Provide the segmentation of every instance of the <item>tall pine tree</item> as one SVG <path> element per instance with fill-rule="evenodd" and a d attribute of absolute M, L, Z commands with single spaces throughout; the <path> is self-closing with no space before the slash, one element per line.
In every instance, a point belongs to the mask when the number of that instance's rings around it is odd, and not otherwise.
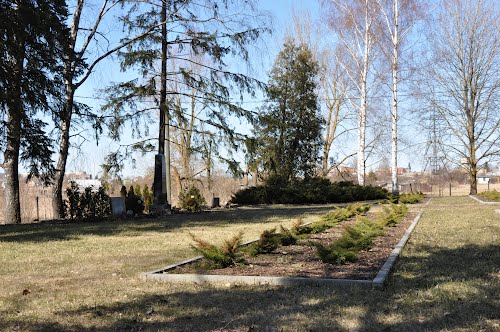
<path fill-rule="evenodd" d="M 169 182 L 169 124 L 173 120 L 174 96 L 184 95 L 184 91 L 192 91 L 196 103 L 204 105 L 204 112 L 196 117 L 206 125 L 229 140 L 219 142 L 234 146 L 234 130 L 226 120 L 231 116 L 252 118 L 252 114 L 242 108 L 233 101 L 234 96 L 242 99 L 244 94 L 253 94 L 255 87 L 264 85 L 248 76 L 230 70 L 227 62 L 235 59 L 248 63 L 249 58 L 248 49 L 267 29 L 261 15 L 256 12 L 254 1 L 242 0 L 207 0 L 195 1 L 191 0 L 149 1 L 130 0 L 126 2 L 130 10 L 121 18 L 130 36 L 147 32 L 120 53 L 122 70 L 135 70 L 139 76 L 127 82 L 116 84 L 108 89 L 110 103 L 104 105 L 104 110 L 113 113 L 112 120 L 107 123 L 113 137 L 118 139 L 122 127 L 127 122 L 132 124 L 140 137 L 139 119 L 146 119 L 152 111 L 159 111 L 157 155 L 164 155 L 167 164 L 166 177 Z M 107 158 L 107 169 L 120 169 L 120 164 L 126 160 L 126 154 L 118 151 Z M 156 203 L 160 204 L 163 199 L 160 178 L 155 167 L 154 191 Z M 147 124 L 141 138 L 144 144 L 134 144 L 133 148 L 141 148 L 151 151 L 154 146 L 145 143 L 154 139 L 147 138 L 149 124 Z M 204 68 L 204 71 L 191 71 L 192 65 Z M 175 61 L 176 66 L 170 70 L 167 64 Z M 169 186 L 167 181 L 167 201 L 169 194 Z M 178 84 L 179 89 L 171 88 Z"/>
<path fill-rule="evenodd" d="M 318 66 L 308 46 L 304 44 L 296 45 L 294 41 L 290 39 L 285 42 L 275 62 L 268 85 L 267 94 L 269 103 L 261 116 L 257 130 L 260 147 L 260 158 L 271 176 L 277 175 L 287 181 L 291 181 L 300 176 L 305 178 L 313 176 L 318 164 L 321 144 L 321 133 L 323 120 L 319 112 L 316 90 Z"/>
<path fill-rule="evenodd" d="M 67 13 L 65 0 L 25 0 L 7 1 L 1 0 L 0 5 L 0 104 L 2 125 L 0 127 L 0 146 L 4 152 L 3 167 L 6 174 L 6 188 L 5 223 L 21 223 L 18 170 L 19 162 L 25 162 L 30 172 L 30 176 L 38 176 L 49 182 L 53 173 L 51 141 L 43 130 L 45 123 L 37 116 L 42 112 L 56 112 L 61 89 L 61 79 L 56 77 L 61 70 L 63 44 L 67 39 L 67 30 L 65 24 Z"/>

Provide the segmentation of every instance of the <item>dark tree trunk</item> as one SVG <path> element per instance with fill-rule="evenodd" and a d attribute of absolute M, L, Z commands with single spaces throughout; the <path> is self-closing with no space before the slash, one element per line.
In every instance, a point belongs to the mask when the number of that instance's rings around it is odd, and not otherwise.
<path fill-rule="evenodd" d="M 471 164 L 470 166 L 469 175 L 470 191 L 470 195 L 476 195 L 477 193 L 477 167 L 474 163 L 474 165 Z"/>
<path fill-rule="evenodd" d="M 52 208 L 53 214 L 53 218 L 60 219 L 65 217 L 64 205 L 62 196 L 63 190 L 65 173 L 70 143 L 70 134 L 71 122 L 73 111 L 75 87 L 74 80 L 75 63 L 73 58 L 75 50 L 75 45 L 78 32 L 80 19 L 84 4 L 84 0 L 78 0 L 77 5 L 74 12 L 73 19 L 70 31 L 70 37 L 66 46 L 64 61 L 64 73 L 63 73 L 65 88 L 65 98 L 64 109 L 61 115 L 60 122 L 61 129 L 59 145 L 59 155 L 56 167 L 55 180 L 53 191 Z M 78 84 L 83 84 L 83 81 Z"/>
<path fill-rule="evenodd" d="M 55 181 L 53 191 L 52 207 L 53 213 L 53 218 L 58 219 L 64 218 L 65 214 L 62 194 L 63 192 L 65 171 L 69 152 L 70 138 L 69 132 L 71 123 L 73 102 L 74 102 L 74 90 L 71 81 L 67 80 L 66 83 L 65 109 L 61 121 L 61 130 L 59 146 L 59 155 L 56 168 Z"/>
<path fill-rule="evenodd" d="M 21 223 L 20 201 L 19 188 L 19 179 L 18 170 L 19 158 L 20 136 L 20 119 L 19 110 L 9 108 L 8 113 L 7 138 L 6 149 L 4 153 L 4 166 L 6 183 L 5 184 L 5 198 L 6 202 L 5 209 L 5 223 L 9 224 L 14 223 L 18 224 Z"/>
<path fill-rule="evenodd" d="M 23 72 L 24 50 L 22 46 L 22 42 L 20 42 L 18 55 L 16 55 L 13 79 L 11 85 L 7 90 L 8 97 L 7 108 L 6 148 L 4 154 L 4 162 L 3 167 L 5 171 L 6 182 L 5 185 L 5 198 L 6 202 L 5 209 L 5 223 L 21 223 L 20 197 L 19 192 L 19 176 L 18 172 L 21 131 L 21 120 L 23 112 L 23 106 L 21 98 L 21 85 Z"/>

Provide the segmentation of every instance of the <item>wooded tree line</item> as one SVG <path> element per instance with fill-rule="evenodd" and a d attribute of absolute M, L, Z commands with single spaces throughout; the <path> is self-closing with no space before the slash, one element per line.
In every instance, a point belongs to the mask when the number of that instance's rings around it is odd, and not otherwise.
<path fill-rule="evenodd" d="M 98 135 L 105 131 L 119 142 L 125 126 L 131 126 L 136 143 L 124 145 L 106 158 L 105 173 L 118 173 L 133 151 L 153 151 L 170 156 L 165 150 L 173 144 L 173 174 L 181 189 L 193 183 L 195 176 L 205 171 L 209 179 L 215 158 L 225 161 L 234 173 L 252 172 L 254 177 L 280 175 L 290 182 L 295 178 L 327 174 L 353 155 L 352 151 L 340 155 L 341 137 L 353 129 L 357 132 L 356 169 L 359 184 L 364 184 L 367 160 L 382 131 L 374 126 L 382 109 L 390 109 L 390 121 L 382 126 L 391 130 L 391 149 L 382 143 L 382 148 L 391 151 L 392 189 L 397 192 L 397 167 L 400 109 L 403 104 L 399 93 L 401 84 L 415 92 L 411 97 L 422 106 L 411 116 L 420 117 L 426 109 L 436 110 L 448 130 L 448 158 L 458 161 L 464 158 L 468 161 L 460 164 L 470 173 L 471 194 L 477 191 L 476 173 L 485 163 L 497 161 L 499 156 L 500 116 L 498 109 L 498 52 L 499 34 L 498 5 L 493 1 L 454 0 L 438 3 L 421 0 L 378 0 L 322 1 L 325 16 L 320 19 L 329 28 L 327 38 L 335 42 L 316 46 L 298 33 L 287 36 L 266 83 L 231 69 L 234 59 L 251 65 L 250 52 L 270 31 L 268 19 L 253 1 L 179 0 L 162 1 L 114 0 L 85 0 L 61 1 L 17 0 L 0 2 L 0 101 L 1 109 L 0 146 L 3 152 L 3 166 L 6 176 L 6 223 L 20 222 L 18 166 L 23 162 L 32 175 L 53 183 L 54 190 L 53 209 L 56 217 L 64 216 L 62 194 L 67 161 L 76 125 L 90 123 Z M 111 54 L 124 70 L 136 73 L 134 79 L 116 83 L 106 89 L 106 103 L 98 111 L 75 101 L 75 93 Z M 237 101 L 263 90 L 267 101 L 259 110 L 248 110 Z M 106 38 L 103 22 L 118 18 L 124 29 L 123 38 Z M 240 135 L 230 117 L 243 119 L 254 125 L 254 136 Z M 248 165 L 243 171 L 229 153 L 239 146 L 245 147 Z M 153 125 L 158 129 L 158 137 L 152 138 L 148 129 Z M 416 52 L 423 52 L 416 61 Z"/>

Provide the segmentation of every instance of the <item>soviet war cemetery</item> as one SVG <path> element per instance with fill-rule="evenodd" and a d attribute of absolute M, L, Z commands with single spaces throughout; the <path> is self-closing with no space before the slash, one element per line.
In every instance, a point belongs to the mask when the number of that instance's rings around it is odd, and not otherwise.
<path fill-rule="evenodd" d="M 489 0 L 0 0 L 0 331 L 485 331 L 500 330 L 500 1 Z"/>

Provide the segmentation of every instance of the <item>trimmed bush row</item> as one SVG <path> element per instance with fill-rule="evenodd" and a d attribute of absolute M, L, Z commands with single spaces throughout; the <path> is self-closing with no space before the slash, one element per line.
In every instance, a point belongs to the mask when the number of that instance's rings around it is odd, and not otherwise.
<path fill-rule="evenodd" d="M 243 205 L 268 204 L 314 204 L 337 203 L 382 199 L 388 199 L 388 191 L 382 187 L 364 186 L 360 186 L 350 182 L 338 182 L 334 183 L 327 179 L 321 178 L 311 178 L 304 180 L 298 180 L 292 183 L 274 182 L 269 182 L 264 185 L 246 188 L 235 193 L 231 199 L 231 203 Z"/>
<path fill-rule="evenodd" d="M 478 194 L 478 195 L 483 197 L 489 200 L 494 201 L 500 201 L 500 192 L 494 190 L 492 191 L 485 191 Z"/>

